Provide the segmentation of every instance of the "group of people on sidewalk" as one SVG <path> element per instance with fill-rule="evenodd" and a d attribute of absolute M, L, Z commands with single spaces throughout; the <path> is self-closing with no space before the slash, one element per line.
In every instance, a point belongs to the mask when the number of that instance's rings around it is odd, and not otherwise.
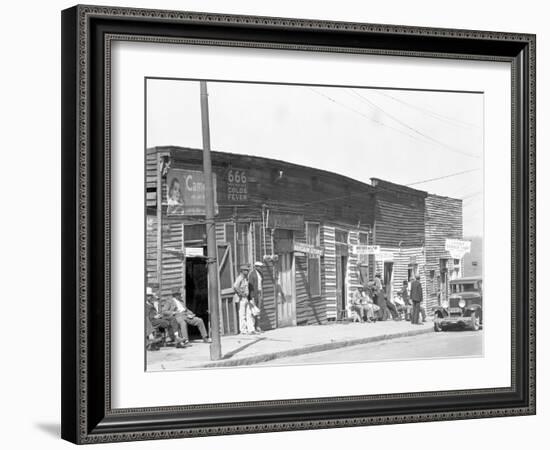
<path fill-rule="evenodd" d="M 203 320 L 192 312 L 184 303 L 179 289 L 172 291 L 171 296 L 159 298 L 151 287 L 147 287 L 146 292 L 145 312 L 146 322 L 146 345 L 148 350 L 158 350 L 163 343 L 172 342 L 178 348 L 185 348 L 189 343 L 189 339 L 187 327 L 192 326 L 197 327 L 204 342 L 209 343 L 211 342 Z M 239 325 L 239 334 L 257 334 L 262 332 L 259 324 L 262 305 L 262 276 L 261 269 L 264 265 L 260 262 L 256 262 L 251 272 L 249 265 L 242 265 L 238 276 L 233 286 L 235 294 L 234 299 L 238 305 Z"/>
<path fill-rule="evenodd" d="M 146 338 L 148 350 L 159 350 L 160 345 L 167 342 L 165 334 L 168 333 L 168 339 L 172 342 L 179 348 L 184 348 L 189 344 L 189 340 L 187 327 L 192 326 L 197 327 L 204 343 L 211 343 L 203 320 L 186 307 L 181 297 L 181 292 L 177 289 L 173 291 L 171 297 L 160 297 L 155 293 L 151 287 L 147 287 L 146 294 L 145 310 L 146 324 Z"/>
<path fill-rule="evenodd" d="M 400 320 L 404 319 L 409 321 L 413 324 L 422 325 L 426 320 L 426 313 L 425 309 L 422 305 L 423 297 L 423 291 L 419 276 L 411 279 L 409 288 L 409 282 L 404 279 L 402 289 L 397 293 L 398 297 L 395 303 L 387 297 L 387 291 L 381 280 L 381 275 L 377 273 L 374 280 L 356 289 L 353 293 L 350 300 L 351 320 L 359 322 L 372 322 L 388 320 L 390 317 L 394 320 Z M 422 315 L 422 321 L 419 320 Z"/>
<path fill-rule="evenodd" d="M 391 319 L 396 320 L 409 320 L 413 324 L 422 325 L 426 320 L 426 312 L 422 305 L 423 293 L 419 275 L 409 281 L 404 280 L 395 303 L 387 297 L 387 292 L 381 280 L 381 275 L 377 273 L 374 280 L 356 289 L 353 293 L 350 300 L 351 319 L 360 322 L 373 322 Z M 179 348 L 184 348 L 189 342 L 187 326 L 197 327 L 204 342 L 211 343 L 203 320 L 187 308 L 181 297 L 181 292 L 177 289 L 173 291 L 171 296 L 159 298 L 151 287 L 147 287 L 145 308 L 147 349 L 158 350 L 161 343 L 167 341 L 166 332 L 170 340 Z M 239 326 L 239 334 L 261 334 L 260 319 L 263 304 L 262 273 L 263 262 L 256 262 L 253 268 L 246 264 L 240 266 L 240 271 L 233 285 L 234 301 L 238 306 Z"/>
<path fill-rule="evenodd" d="M 263 295 L 262 284 L 263 278 L 262 271 L 263 263 L 256 261 L 252 270 L 248 264 L 244 264 L 240 266 L 240 271 L 233 285 L 234 295 L 234 302 L 238 304 L 239 326 L 239 334 L 257 334 L 261 333 L 260 322 L 261 311 L 263 300 Z"/>

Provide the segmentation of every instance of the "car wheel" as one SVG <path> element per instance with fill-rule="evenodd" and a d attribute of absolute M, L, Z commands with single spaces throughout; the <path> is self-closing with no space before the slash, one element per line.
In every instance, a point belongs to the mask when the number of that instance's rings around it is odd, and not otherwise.
<path fill-rule="evenodd" d="M 480 322 L 477 312 L 473 311 L 471 315 L 472 320 L 471 325 L 472 330 L 474 331 L 478 331 L 480 328 Z"/>

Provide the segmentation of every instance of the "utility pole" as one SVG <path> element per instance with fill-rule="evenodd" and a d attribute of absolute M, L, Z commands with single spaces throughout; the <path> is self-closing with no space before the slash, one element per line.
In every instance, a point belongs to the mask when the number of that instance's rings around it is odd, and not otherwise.
<path fill-rule="evenodd" d="M 201 116 L 202 122 L 203 158 L 203 165 L 205 184 L 205 198 L 207 242 L 208 270 L 208 296 L 209 304 L 211 336 L 212 342 L 210 345 L 210 356 L 211 360 L 217 360 L 221 359 L 221 348 L 219 306 L 218 268 L 217 257 L 217 248 L 214 217 L 215 213 L 214 196 L 214 188 L 211 159 L 210 140 L 209 117 L 207 85 L 205 81 L 200 81 Z"/>

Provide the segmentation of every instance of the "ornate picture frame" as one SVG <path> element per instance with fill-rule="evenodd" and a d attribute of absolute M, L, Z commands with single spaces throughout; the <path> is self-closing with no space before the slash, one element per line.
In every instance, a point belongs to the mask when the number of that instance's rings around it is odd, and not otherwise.
<path fill-rule="evenodd" d="M 62 11 L 62 437 L 77 444 L 339 427 L 479 418 L 535 414 L 535 35 L 523 34 L 278 18 L 90 6 L 77 6 Z M 111 357 L 111 208 L 110 185 L 114 175 L 111 171 L 111 46 L 115 41 L 152 42 L 163 44 L 191 43 L 197 45 L 396 56 L 506 62 L 511 65 L 511 206 L 511 331 L 511 386 L 482 389 L 305 398 L 262 401 L 116 409 L 112 407 L 111 396 L 113 363 Z"/>

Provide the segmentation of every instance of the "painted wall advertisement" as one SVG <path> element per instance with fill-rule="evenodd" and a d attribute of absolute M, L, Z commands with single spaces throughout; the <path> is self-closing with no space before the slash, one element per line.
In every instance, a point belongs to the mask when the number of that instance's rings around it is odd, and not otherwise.
<path fill-rule="evenodd" d="M 246 202 L 248 199 L 248 190 L 247 175 L 245 170 L 239 169 L 229 169 L 226 175 L 227 191 L 227 198 L 228 202 Z"/>
<path fill-rule="evenodd" d="M 183 169 L 170 169 L 167 174 L 167 214 L 171 216 L 205 216 L 206 207 L 205 182 L 203 172 Z M 218 206 L 216 194 L 216 176 L 214 173 L 214 197 L 215 213 L 218 214 Z"/>

